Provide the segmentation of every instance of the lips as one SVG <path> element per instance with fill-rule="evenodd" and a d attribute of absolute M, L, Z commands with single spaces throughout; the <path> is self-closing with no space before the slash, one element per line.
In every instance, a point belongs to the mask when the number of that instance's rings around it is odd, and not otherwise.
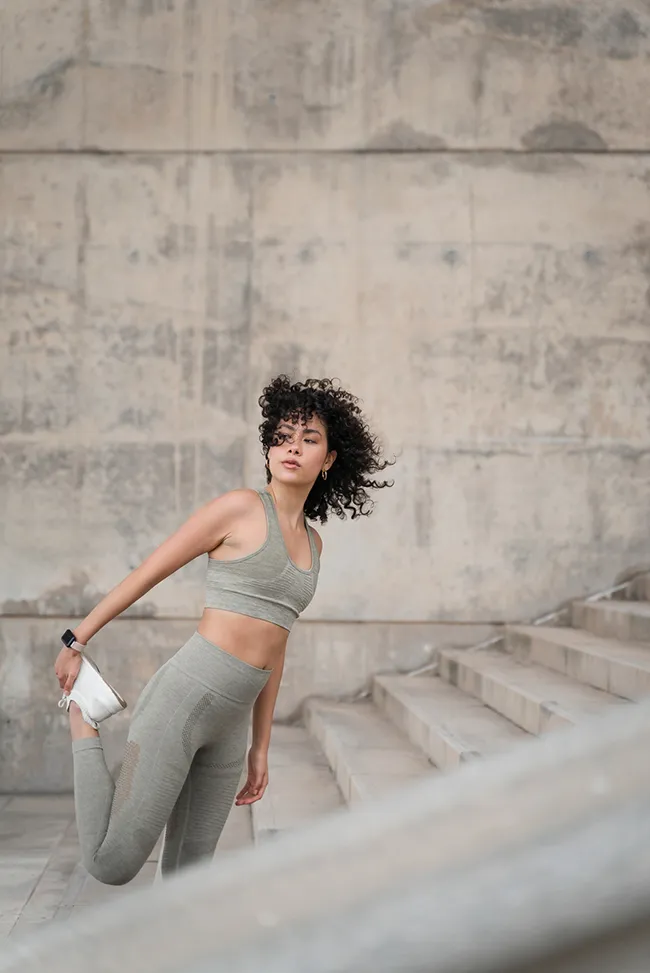
<path fill-rule="evenodd" d="M 297 463 L 292 461 L 283 461 L 283 465 L 288 468 L 292 469 L 296 469 L 300 468 L 300 464 Z"/>

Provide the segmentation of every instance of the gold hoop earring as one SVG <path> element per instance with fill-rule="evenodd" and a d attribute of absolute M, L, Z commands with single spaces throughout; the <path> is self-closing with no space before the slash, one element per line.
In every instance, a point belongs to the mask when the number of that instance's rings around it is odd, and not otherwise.
<path fill-rule="evenodd" d="M 325 481 L 327 478 L 327 472 L 324 468 L 322 471 L 322 477 Z"/>

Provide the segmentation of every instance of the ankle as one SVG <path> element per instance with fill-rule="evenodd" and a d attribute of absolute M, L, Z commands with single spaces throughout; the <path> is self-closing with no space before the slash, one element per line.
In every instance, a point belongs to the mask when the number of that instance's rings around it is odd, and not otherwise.
<path fill-rule="evenodd" d="M 71 735 L 73 740 L 98 737 L 98 731 L 88 724 L 84 719 L 80 708 L 75 701 L 71 701 L 69 707 L 69 714 Z"/>

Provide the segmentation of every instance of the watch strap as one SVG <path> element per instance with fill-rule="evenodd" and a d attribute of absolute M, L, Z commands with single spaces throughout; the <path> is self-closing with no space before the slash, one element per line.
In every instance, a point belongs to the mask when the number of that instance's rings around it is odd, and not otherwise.
<path fill-rule="evenodd" d="M 73 631 L 67 628 L 61 637 L 61 640 L 65 646 L 75 651 L 80 652 L 85 648 L 84 644 L 77 641 L 76 637 Z"/>

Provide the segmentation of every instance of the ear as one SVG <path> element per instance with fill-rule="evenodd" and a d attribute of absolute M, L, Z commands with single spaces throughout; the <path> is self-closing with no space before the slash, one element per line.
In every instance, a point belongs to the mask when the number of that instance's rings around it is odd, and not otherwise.
<path fill-rule="evenodd" d="M 336 450 L 333 450 L 328 453 L 328 457 L 331 461 L 329 466 L 328 469 L 330 469 L 333 464 L 336 460 L 337 454 Z"/>

